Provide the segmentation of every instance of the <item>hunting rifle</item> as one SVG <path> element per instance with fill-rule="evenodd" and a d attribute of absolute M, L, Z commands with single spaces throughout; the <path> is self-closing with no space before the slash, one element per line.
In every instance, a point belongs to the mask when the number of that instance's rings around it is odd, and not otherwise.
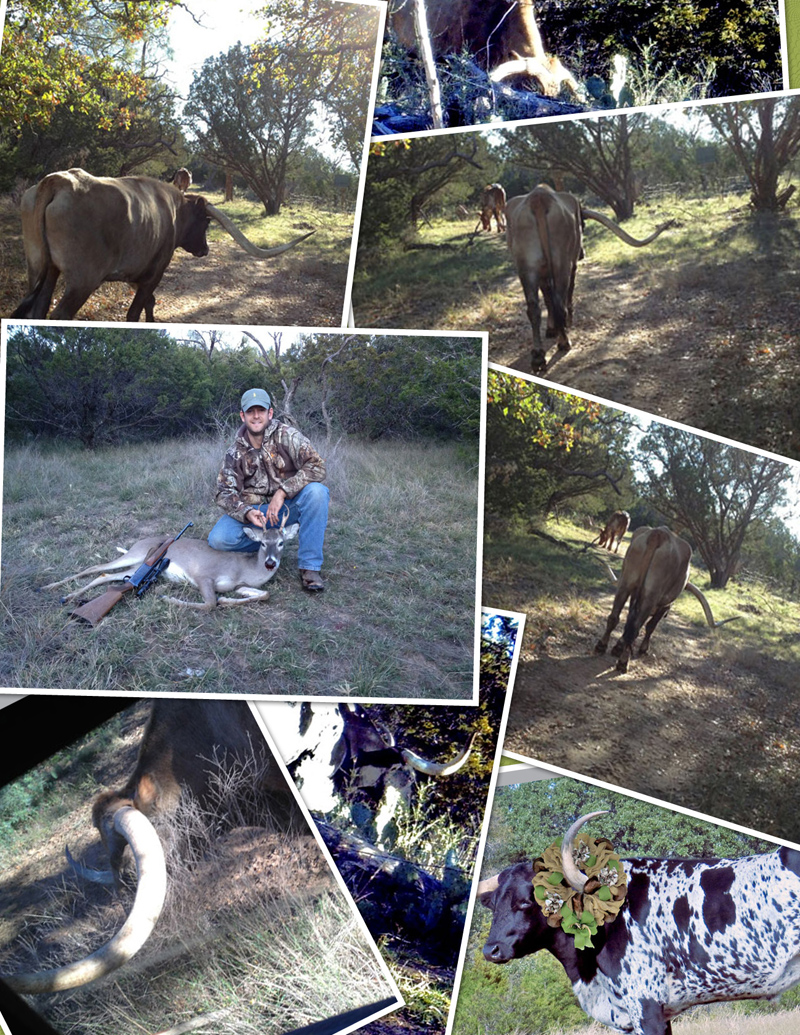
<path fill-rule="evenodd" d="M 136 596 L 141 597 L 156 581 L 160 573 L 164 571 L 171 561 L 165 555 L 168 549 L 188 528 L 193 527 L 193 522 L 189 521 L 177 536 L 167 538 L 158 546 L 153 548 L 135 572 L 124 578 L 122 587 L 109 589 L 99 596 L 79 606 L 70 613 L 71 617 L 88 622 L 93 628 L 130 590 L 135 590 Z"/>

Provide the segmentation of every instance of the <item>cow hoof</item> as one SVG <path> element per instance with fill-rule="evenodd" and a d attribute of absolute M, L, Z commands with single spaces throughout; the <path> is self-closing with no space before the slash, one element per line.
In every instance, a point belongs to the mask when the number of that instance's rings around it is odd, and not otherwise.
<path fill-rule="evenodd" d="M 607 648 L 607 644 L 605 644 L 601 641 L 597 641 L 599 642 L 595 646 L 594 651 L 596 654 L 605 655 Z"/>
<path fill-rule="evenodd" d="M 611 651 L 612 656 L 618 657 L 622 654 L 623 646 L 621 641 L 614 645 Z"/>
<path fill-rule="evenodd" d="M 571 347 L 571 343 L 567 342 L 565 343 L 562 342 L 557 345 L 558 352 L 566 352 L 570 351 Z"/>
<path fill-rule="evenodd" d="M 541 373 L 545 373 L 547 369 L 547 365 L 546 356 L 544 352 L 533 351 L 531 357 L 531 365 L 532 373 L 536 374 Z"/>
<path fill-rule="evenodd" d="M 627 657 L 620 657 L 615 666 L 617 671 L 621 673 L 626 673 L 628 668 L 628 661 Z"/>

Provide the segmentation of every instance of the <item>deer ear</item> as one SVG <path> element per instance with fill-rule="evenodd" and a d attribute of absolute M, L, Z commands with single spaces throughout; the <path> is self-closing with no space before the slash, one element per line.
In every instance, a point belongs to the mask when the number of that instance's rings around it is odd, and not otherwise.
<path fill-rule="evenodd" d="M 297 536 L 299 529 L 299 523 L 295 523 L 288 526 L 283 529 L 284 540 L 289 540 L 294 538 Z"/>
<path fill-rule="evenodd" d="M 244 525 L 243 530 L 247 536 L 256 541 L 261 542 L 263 535 L 263 529 L 254 527 L 255 526 Z"/>

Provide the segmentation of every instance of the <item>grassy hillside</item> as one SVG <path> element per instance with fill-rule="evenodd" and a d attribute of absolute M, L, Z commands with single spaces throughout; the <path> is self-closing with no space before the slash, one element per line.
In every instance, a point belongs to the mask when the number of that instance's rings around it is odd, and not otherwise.
<path fill-rule="evenodd" d="M 9 687 L 109 690 L 321 695 L 383 698 L 472 699 L 476 610 L 477 474 L 475 459 L 454 446 L 340 442 L 320 451 L 327 461 L 332 503 L 326 543 L 326 592 L 311 596 L 301 589 L 297 573 L 296 540 L 288 544 L 267 601 L 206 614 L 164 603 L 155 590 L 135 601 L 124 600 L 92 631 L 70 619 L 58 602 L 59 590 L 39 593 L 38 587 L 116 555 L 115 549 L 147 536 L 176 534 L 191 519 L 195 526 L 185 534 L 203 539 L 222 512 L 212 503 L 215 481 L 227 440 L 198 438 L 156 445 L 123 446 L 90 452 L 8 447 L 5 458 L 3 522 L 2 599 L 6 619 L 0 645 L 0 682 Z M 189 588 L 177 591 L 198 602 L 199 594 Z"/>

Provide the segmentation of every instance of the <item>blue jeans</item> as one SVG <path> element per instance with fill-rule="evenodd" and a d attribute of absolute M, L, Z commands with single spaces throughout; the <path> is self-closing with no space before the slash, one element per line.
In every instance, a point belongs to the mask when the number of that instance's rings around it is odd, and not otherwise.
<path fill-rule="evenodd" d="M 318 482 L 310 482 L 293 498 L 285 501 L 280 513 L 281 520 L 288 511 L 286 525 L 299 522 L 298 547 L 298 567 L 303 570 L 320 571 L 323 563 L 323 546 L 328 514 L 329 491 L 326 485 Z M 226 514 L 217 521 L 208 536 L 208 543 L 213 549 L 248 552 L 257 552 L 259 545 L 245 534 L 243 523 Z M 257 507 L 262 513 L 266 513 L 267 503 Z"/>

